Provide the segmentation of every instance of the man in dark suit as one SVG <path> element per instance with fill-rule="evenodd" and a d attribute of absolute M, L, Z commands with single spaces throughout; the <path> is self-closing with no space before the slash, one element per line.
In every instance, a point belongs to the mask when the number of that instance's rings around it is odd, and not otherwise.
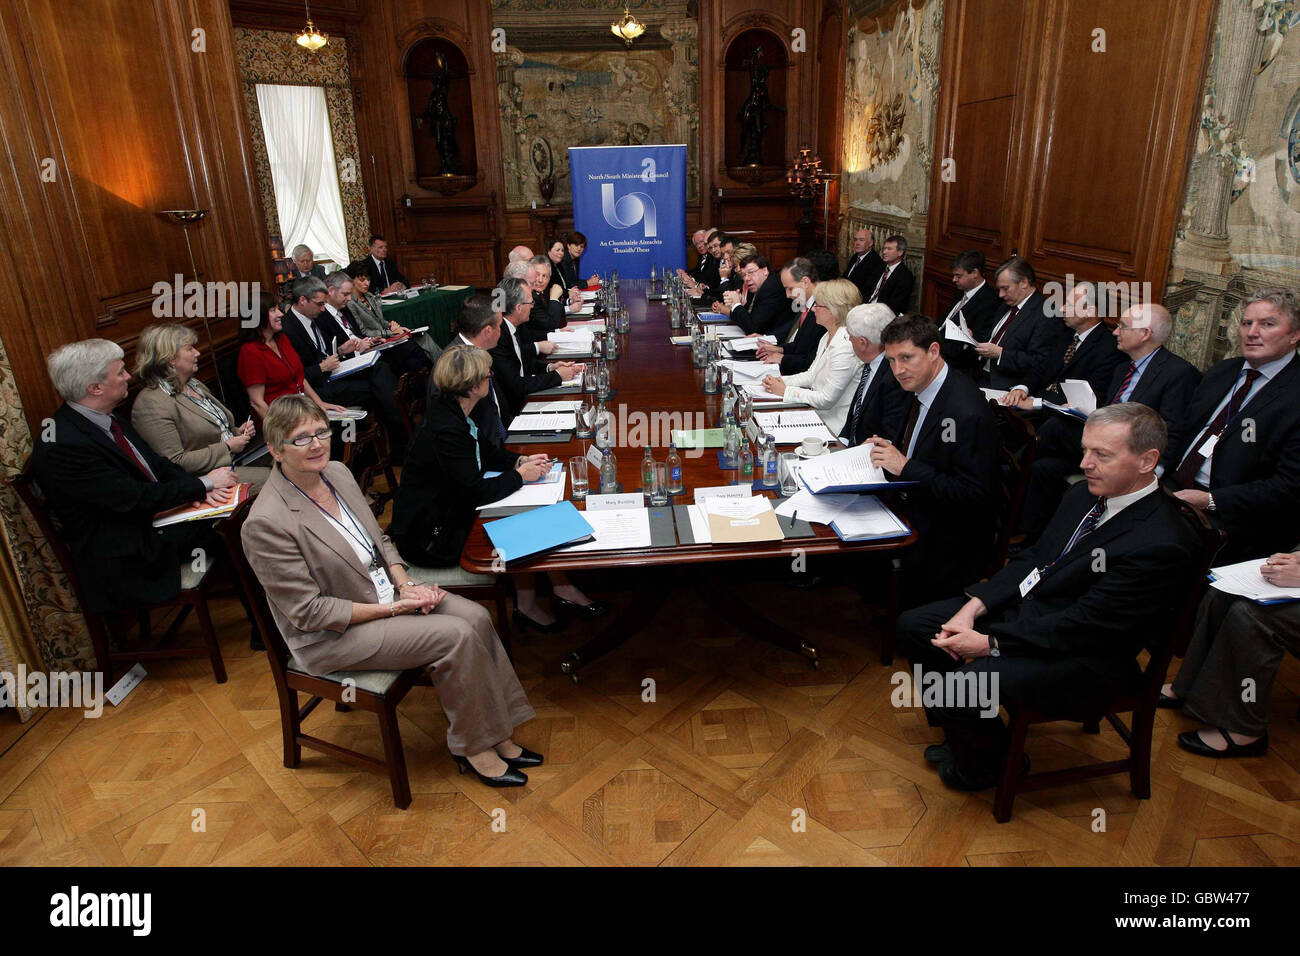
<path fill-rule="evenodd" d="M 688 292 L 692 298 L 701 299 L 705 304 L 720 301 L 727 290 L 740 288 L 739 278 L 735 268 L 735 242 L 733 238 L 720 233 L 717 238 L 718 253 L 713 268 L 712 282 L 708 285 L 698 284 L 689 288 Z"/>
<path fill-rule="evenodd" d="M 795 258 L 784 266 L 780 274 L 780 280 L 790 304 L 789 317 L 772 332 L 778 344 L 774 345 L 760 341 L 756 353 L 757 360 L 769 363 L 779 363 L 781 376 L 792 375 L 806 370 L 811 364 L 825 329 L 815 321 L 812 310 L 815 303 L 813 269 L 812 262 L 803 258 Z"/>
<path fill-rule="evenodd" d="M 299 244 L 293 248 L 291 254 L 293 269 L 289 278 L 290 282 L 310 276 L 325 280 L 326 276 L 324 265 L 314 264 L 314 254 L 310 247 L 304 244 Z"/>
<path fill-rule="evenodd" d="M 1226 564 L 1286 550 L 1300 535 L 1300 392 L 1300 365 L 1295 350 L 1300 341 L 1300 312 L 1290 292 L 1269 288 L 1255 294 L 1246 305 L 1239 328 L 1243 357 L 1226 359 L 1211 367 L 1194 394 L 1186 413 L 1172 429 L 1163 465 L 1163 480 L 1181 500 L 1207 515 L 1212 524 L 1228 533 L 1220 560 Z"/>
<path fill-rule="evenodd" d="M 1116 695 L 1132 688 L 1140 675 L 1136 657 L 1156 629 L 1167 627 L 1199 553 L 1199 539 L 1172 499 L 1160 490 L 1154 474 L 1166 437 L 1164 422 L 1150 409 L 1135 402 L 1101 408 L 1091 415 L 1084 431 L 1084 469 L 1089 481 L 1072 486 L 1037 546 L 1026 550 L 986 582 L 968 585 L 963 596 L 939 601 L 903 614 L 898 623 L 900 643 L 927 685 L 939 676 L 946 691 L 941 706 L 927 708 L 930 718 L 944 727 L 946 741 L 926 749 L 926 759 L 938 764 L 941 780 L 954 789 L 978 791 L 997 784 L 1010 736 L 998 715 L 998 705 L 1032 707 L 1097 716 Z"/>
<path fill-rule="evenodd" d="M 904 606 L 914 606 L 978 580 L 988 561 L 1000 502 L 996 419 L 979 389 L 966 377 L 951 373 L 941 355 L 936 325 L 927 317 L 914 313 L 891 322 L 882 332 L 882 343 L 899 386 L 911 396 L 901 428 L 887 438 L 873 434 L 872 460 L 892 480 L 918 483 L 901 493 L 907 518 L 918 533 L 918 541 L 902 553 Z"/>
<path fill-rule="evenodd" d="M 857 285 L 865 303 L 873 292 L 881 275 L 885 270 L 885 264 L 880 255 L 874 248 L 874 236 L 868 229 L 863 228 L 856 231 L 853 238 L 853 253 L 842 276 Z"/>
<path fill-rule="evenodd" d="M 568 312 L 580 310 L 582 305 L 581 292 L 575 288 L 567 296 L 559 287 L 550 285 L 551 264 L 547 256 L 536 256 L 526 262 L 508 268 L 506 274 L 510 276 L 512 268 L 516 273 L 525 265 L 529 267 L 524 277 L 533 290 L 533 302 L 528 321 L 518 330 L 524 341 L 534 342 L 545 341 L 549 332 L 563 328 L 568 323 Z"/>
<path fill-rule="evenodd" d="M 749 334 L 772 334 L 781 324 L 785 318 L 789 303 L 778 275 L 771 272 L 767 258 L 758 254 L 744 257 L 740 263 L 745 293 L 728 292 L 724 296 L 723 305 L 728 311 L 732 322 Z"/>
<path fill-rule="evenodd" d="M 459 343 L 481 348 L 491 354 L 501 338 L 503 321 L 501 314 L 494 309 L 491 298 L 482 294 L 473 294 L 464 301 L 461 312 L 453 323 L 453 344 Z M 488 397 L 477 403 L 469 416 L 476 422 L 480 435 L 493 445 L 504 447 L 507 434 L 504 415 L 506 407 L 495 377 L 491 378 Z M 435 379 L 430 375 L 427 391 L 427 400 L 430 405 L 438 400 L 439 394 Z"/>
<path fill-rule="evenodd" d="M 569 381 L 581 373 L 581 366 L 568 362 L 546 363 L 542 356 L 550 354 L 554 346 L 549 342 L 528 342 L 519 335 L 519 327 L 525 323 L 532 308 L 534 290 L 521 279 L 505 278 L 494 290 L 494 298 L 501 303 L 502 332 L 496 345 L 489 350 L 492 357 L 494 383 L 499 392 L 501 417 L 507 428 L 523 406 L 528 395 Z"/>
<path fill-rule="evenodd" d="M 967 250 L 954 257 L 951 266 L 952 281 L 958 293 L 953 305 L 939 322 L 942 354 L 951 367 L 973 377 L 978 373 L 979 361 L 973 345 L 945 336 L 944 328 L 948 322 L 970 334 L 977 342 L 989 340 L 1000 304 L 997 294 L 984 278 L 985 256 L 978 250 Z"/>
<path fill-rule="evenodd" d="M 388 257 L 388 243 L 382 235 L 371 235 L 368 254 L 362 261 L 371 278 L 371 290 L 379 295 L 405 290 L 409 285 L 408 280 Z"/>
<path fill-rule="evenodd" d="M 988 340 L 978 342 L 976 351 L 982 363 L 977 380 L 980 385 L 1005 391 L 1023 383 L 1033 395 L 1047 384 L 1053 364 L 1064 348 L 1065 327 L 1058 314 L 1047 314 L 1045 297 L 1035 288 L 1036 276 L 1030 263 L 1021 257 L 1014 257 L 1001 266 L 996 275 L 997 292 L 1006 307 L 995 322 Z"/>
<path fill-rule="evenodd" d="M 684 279 L 697 280 L 700 267 L 704 264 L 707 254 L 707 239 L 709 230 L 699 229 L 692 234 L 692 244 L 698 257 L 695 265 L 689 270 L 681 268 L 677 269 L 677 275 Z"/>
<path fill-rule="evenodd" d="M 696 283 L 705 290 L 717 287 L 720 283 L 719 266 L 722 254 L 722 234 L 716 230 L 712 230 L 706 240 L 707 255 L 702 259 L 696 274 Z"/>
<path fill-rule="evenodd" d="M 348 308 L 352 293 L 352 278 L 345 270 L 338 270 L 325 280 L 327 296 L 324 306 L 324 314 L 350 339 L 356 339 L 365 343 L 366 349 L 379 345 L 386 336 L 378 335 L 368 337 Z M 381 360 L 392 370 L 395 378 L 406 372 L 418 372 L 430 369 L 432 362 L 422 348 L 414 340 L 409 340 L 389 346 L 380 353 Z"/>
<path fill-rule="evenodd" d="M 102 339 L 91 339 L 59 347 L 48 359 L 49 376 L 65 401 L 52 417 L 53 428 L 41 431 L 33 451 L 33 471 L 68 546 L 89 612 L 104 613 L 167 600 L 180 593 L 182 561 L 190 562 L 192 547 L 209 545 L 211 523 L 199 520 L 154 530 L 151 523 L 156 513 L 206 500 L 209 505 L 224 504 L 238 479 L 230 467 L 221 467 L 196 478 L 154 451 L 127 421 L 111 413 L 127 396 L 129 377 L 119 345 Z"/>
<path fill-rule="evenodd" d="M 900 315 L 906 312 L 910 306 L 914 284 L 914 277 L 903 261 L 907 248 L 907 239 L 901 235 L 891 235 L 883 244 L 881 258 L 885 268 L 880 275 L 870 294 L 864 296 L 864 302 L 883 302 Z"/>
<path fill-rule="evenodd" d="M 324 401 L 345 405 L 363 405 L 376 413 L 387 434 L 393 464 L 401 463 L 408 437 L 405 421 L 396 403 L 396 379 L 387 364 L 379 362 L 341 378 L 333 379 L 332 374 L 340 365 L 344 355 L 351 357 L 366 351 L 370 340 L 355 337 L 335 322 L 326 309 L 328 291 L 325 283 L 315 278 L 306 278 L 294 283 L 291 304 L 283 319 L 282 327 L 303 364 L 305 379 Z"/>
<path fill-rule="evenodd" d="M 1137 401 L 1155 410 L 1169 427 L 1174 418 L 1183 416 L 1201 375 L 1191 364 L 1162 347 L 1172 330 L 1172 318 L 1164 307 L 1154 304 L 1132 305 L 1119 319 L 1112 334 L 1127 362 L 1121 361 L 1098 402 L 1103 405 Z M 1037 538 L 1058 506 L 1069 475 L 1079 471 L 1083 422 L 1070 416 L 1055 413 L 1036 429 L 1036 451 L 1016 531 L 1031 541 Z M 1021 409 L 1033 406 L 1030 399 L 1021 402 Z"/>
<path fill-rule="evenodd" d="M 1068 404 L 1060 383 L 1067 379 L 1087 381 L 1093 393 L 1094 407 L 1104 405 L 1116 368 L 1125 363 L 1114 336 L 1102 321 L 1098 313 L 1096 284 L 1081 281 L 1065 293 L 1063 320 L 1068 331 L 1065 347 L 1047 373 L 1047 383 L 1043 388 L 1041 396 L 1032 397 L 1027 385 L 1018 384 L 1001 399 L 1003 404 L 1034 410 L 1041 409 L 1043 399 L 1056 404 Z"/>
<path fill-rule="evenodd" d="M 855 354 L 863 363 L 862 372 L 855 386 L 854 396 L 847 413 L 841 437 L 848 446 L 860 445 L 873 435 L 899 434 L 910 404 L 910 395 L 900 387 L 885 354 L 881 339 L 883 331 L 895 318 L 889 307 L 880 302 L 853 306 L 846 318 L 846 328 Z"/>

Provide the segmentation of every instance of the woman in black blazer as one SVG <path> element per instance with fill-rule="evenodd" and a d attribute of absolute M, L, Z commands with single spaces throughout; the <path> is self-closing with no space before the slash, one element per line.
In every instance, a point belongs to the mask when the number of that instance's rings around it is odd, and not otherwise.
<path fill-rule="evenodd" d="M 429 404 L 426 417 L 412 438 L 394 504 L 389 536 L 403 558 L 420 567 L 445 567 L 458 564 L 462 550 L 476 516 L 476 507 L 502 499 L 550 470 L 548 455 L 521 456 L 492 443 L 487 435 L 480 435 L 470 412 L 489 393 L 492 361 L 485 349 L 459 344 L 449 347 L 439 359 L 433 374 L 438 394 Z M 531 575 L 515 579 L 516 601 L 514 620 L 518 627 L 531 626 L 546 633 L 558 629 L 554 618 L 544 613 L 537 604 Z M 608 608 L 589 599 L 561 574 L 552 574 L 552 588 L 556 605 L 584 616 L 597 616 Z M 493 477 L 484 477 L 490 471 L 501 472 Z"/>

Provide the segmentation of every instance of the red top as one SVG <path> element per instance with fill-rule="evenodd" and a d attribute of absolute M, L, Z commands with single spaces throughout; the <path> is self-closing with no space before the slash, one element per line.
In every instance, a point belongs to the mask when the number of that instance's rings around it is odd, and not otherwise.
<path fill-rule="evenodd" d="M 240 349 L 237 368 L 239 379 L 245 387 L 265 385 L 264 401 L 269 404 L 282 395 L 304 393 L 304 368 L 288 337 L 282 333 L 277 333 L 274 340 L 281 354 L 277 355 L 264 341 L 252 341 L 244 343 Z"/>

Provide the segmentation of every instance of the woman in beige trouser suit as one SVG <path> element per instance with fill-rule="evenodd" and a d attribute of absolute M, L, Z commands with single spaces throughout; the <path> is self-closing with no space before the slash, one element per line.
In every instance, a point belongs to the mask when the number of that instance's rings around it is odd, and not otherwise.
<path fill-rule="evenodd" d="M 540 764 L 543 758 L 512 742 L 513 729 L 535 716 L 487 613 L 475 602 L 409 580 L 400 556 L 379 527 L 346 466 L 329 461 L 329 425 L 319 408 L 307 397 L 293 394 L 273 401 L 264 422 L 267 444 L 277 465 L 251 510 L 241 533 L 244 551 L 265 589 L 272 614 L 298 666 L 316 676 L 339 670 L 392 670 L 427 666 L 449 722 L 447 743 L 462 772 L 472 768 L 482 781 L 495 786 L 522 785 L 528 779 L 518 768 Z"/>

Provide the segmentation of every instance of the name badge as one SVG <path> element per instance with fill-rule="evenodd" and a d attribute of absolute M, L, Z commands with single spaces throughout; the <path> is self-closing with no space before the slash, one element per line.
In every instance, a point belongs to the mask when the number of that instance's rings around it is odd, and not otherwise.
<path fill-rule="evenodd" d="M 1019 593 L 1022 598 L 1026 596 L 1041 580 L 1041 575 L 1039 569 L 1035 568 L 1019 583 Z"/>
<path fill-rule="evenodd" d="M 586 456 L 588 463 L 599 471 L 603 463 L 603 456 L 600 449 L 593 444 L 589 448 Z"/>
<path fill-rule="evenodd" d="M 1210 434 L 1197 451 L 1202 457 L 1207 459 L 1211 457 L 1218 440 L 1219 436 L 1215 434 Z"/>
<path fill-rule="evenodd" d="M 384 567 L 373 567 L 369 572 L 377 592 L 377 603 L 384 604 L 393 603 L 395 594 L 395 589 Z"/>

